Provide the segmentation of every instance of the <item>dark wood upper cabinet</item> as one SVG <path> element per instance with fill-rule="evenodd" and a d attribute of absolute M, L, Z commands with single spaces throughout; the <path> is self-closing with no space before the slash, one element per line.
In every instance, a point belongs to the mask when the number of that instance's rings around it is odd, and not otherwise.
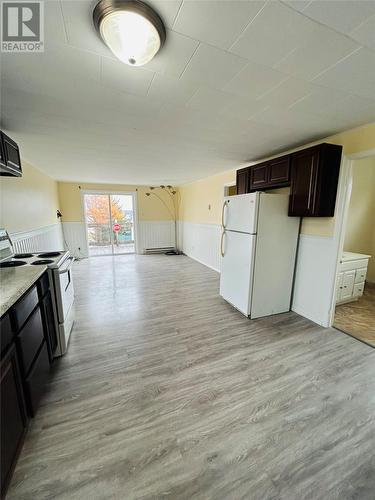
<path fill-rule="evenodd" d="M 341 160 L 342 146 L 323 143 L 319 145 L 266 161 L 237 171 L 237 194 L 242 194 L 260 190 L 269 190 L 284 187 L 291 186 L 289 216 L 325 217 L 334 215 L 337 189 Z"/>
<path fill-rule="evenodd" d="M 269 184 L 273 187 L 282 187 L 290 185 L 290 154 L 282 157 L 274 159 L 269 161 L 268 166 L 268 180 Z"/>
<path fill-rule="evenodd" d="M 260 189 L 267 188 L 268 184 L 268 164 L 266 163 L 255 165 L 250 167 L 250 190 L 252 191 Z"/>
<path fill-rule="evenodd" d="M 241 194 L 245 194 L 249 192 L 249 167 L 247 167 L 236 171 L 236 189 L 237 195 Z"/>
<path fill-rule="evenodd" d="M 0 175 L 7 176 L 22 176 L 22 170 L 20 154 L 19 148 L 16 142 L 14 141 L 8 136 L 2 132 L 0 132 L 0 144 L 1 142 L 0 151 Z"/>
<path fill-rule="evenodd" d="M 2 132 L 0 130 L 0 167 L 6 167 L 5 151 L 4 148 L 3 140 L 2 136 L 3 136 Z"/>
<path fill-rule="evenodd" d="M 282 157 L 277 158 L 249 167 L 250 173 L 249 192 L 260 190 L 268 190 L 288 186 L 290 185 L 290 154 Z"/>
<path fill-rule="evenodd" d="M 337 187 L 341 161 L 342 146 L 333 145 L 325 143 L 291 154 L 291 188 L 289 208 L 289 216 L 295 216 L 324 217 L 334 215 Z"/>

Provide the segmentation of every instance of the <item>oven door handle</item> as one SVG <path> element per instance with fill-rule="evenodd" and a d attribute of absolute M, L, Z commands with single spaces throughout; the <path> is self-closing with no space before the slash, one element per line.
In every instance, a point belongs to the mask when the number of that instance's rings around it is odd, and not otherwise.
<path fill-rule="evenodd" d="M 61 275 L 69 272 L 75 260 L 75 257 L 69 257 L 69 260 L 71 260 L 71 262 L 67 268 L 63 270 L 60 271 L 59 269 L 58 273 Z"/>

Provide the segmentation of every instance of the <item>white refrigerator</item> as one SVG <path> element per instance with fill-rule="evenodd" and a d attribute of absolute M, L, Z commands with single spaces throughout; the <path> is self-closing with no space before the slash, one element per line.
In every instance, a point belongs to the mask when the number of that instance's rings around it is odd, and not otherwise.
<path fill-rule="evenodd" d="M 290 310 L 300 219 L 295 217 L 288 217 L 288 207 L 289 199 L 288 195 L 258 192 L 254 193 L 225 197 L 222 215 L 222 231 L 221 246 L 222 262 L 220 282 L 220 295 L 242 313 L 252 319 L 288 311 Z"/>

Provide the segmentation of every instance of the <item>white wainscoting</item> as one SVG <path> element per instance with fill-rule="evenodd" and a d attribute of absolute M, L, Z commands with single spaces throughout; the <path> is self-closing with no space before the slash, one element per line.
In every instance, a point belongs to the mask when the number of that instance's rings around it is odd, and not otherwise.
<path fill-rule="evenodd" d="M 59 221 L 58 223 L 27 231 L 11 233 L 10 236 L 14 247 L 15 253 L 34 253 L 61 250 L 65 249 L 64 245 L 61 224 Z"/>
<path fill-rule="evenodd" d="M 137 234 L 138 240 L 138 253 L 144 253 L 146 249 L 169 248 L 175 248 L 175 228 L 174 221 L 139 221 Z"/>
<path fill-rule="evenodd" d="M 65 243 L 71 254 L 77 258 L 83 258 L 88 257 L 88 253 L 86 231 L 86 227 L 85 223 L 81 222 L 63 222 L 62 227 Z"/>
<path fill-rule="evenodd" d="M 174 248 L 175 243 L 174 236 L 174 221 L 140 221 L 138 224 L 138 230 L 136 236 L 138 240 L 137 253 L 144 253 L 146 249 L 165 248 Z M 63 222 L 62 226 L 66 244 L 71 253 L 78 258 L 88 257 L 88 253 L 86 231 L 86 225 L 82 222 Z"/>
<path fill-rule="evenodd" d="M 332 237 L 323 237 L 300 234 L 295 276 L 294 291 L 292 305 L 292 310 L 301 315 L 325 327 L 329 326 L 330 318 L 331 299 L 333 291 L 333 285 L 335 282 L 335 276 L 337 245 L 337 241 Z"/>
<path fill-rule="evenodd" d="M 221 226 L 214 224 L 204 224 L 180 221 L 178 227 L 178 237 L 179 247 L 185 254 L 203 264 L 220 273 L 221 263 L 220 246 L 221 230 Z"/>

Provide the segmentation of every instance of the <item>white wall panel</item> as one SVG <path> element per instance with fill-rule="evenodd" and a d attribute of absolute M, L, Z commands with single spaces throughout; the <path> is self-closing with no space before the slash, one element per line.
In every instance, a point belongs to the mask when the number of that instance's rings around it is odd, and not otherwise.
<path fill-rule="evenodd" d="M 221 264 L 220 245 L 221 231 L 221 226 L 214 224 L 203 224 L 188 222 L 184 222 L 180 221 L 178 227 L 178 236 L 179 248 L 188 256 L 213 269 L 218 272 L 220 272 Z"/>
<path fill-rule="evenodd" d="M 296 267 L 293 299 L 292 304 L 292 310 L 301 315 L 323 326 L 329 326 L 331 300 L 335 278 L 336 261 L 337 243 L 334 238 L 306 235 L 300 235 Z"/>
<path fill-rule="evenodd" d="M 51 251 L 64 250 L 64 245 L 61 224 L 57 223 L 50 225 L 44 227 L 32 230 L 13 233 L 10 234 L 11 239 L 14 247 L 15 253 L 34 253 Z"/>
<path fill-rule="evenodd" d="M 174 221 L 140 221 L 138 227 L 138 253 L 144 253 L 146 249 L 169 248 L 174 248 L 175 244 L 175 228 Z"/>
<path fill-rule="evenodd" d="M 77 258 L 81 258 L 88 257 L 88 253 L 86 233 L 86 227 L 85 223 L 79 222 L 63 222 L 62 225 L 63 233 L 66 245 L 70 252 Z"/>

